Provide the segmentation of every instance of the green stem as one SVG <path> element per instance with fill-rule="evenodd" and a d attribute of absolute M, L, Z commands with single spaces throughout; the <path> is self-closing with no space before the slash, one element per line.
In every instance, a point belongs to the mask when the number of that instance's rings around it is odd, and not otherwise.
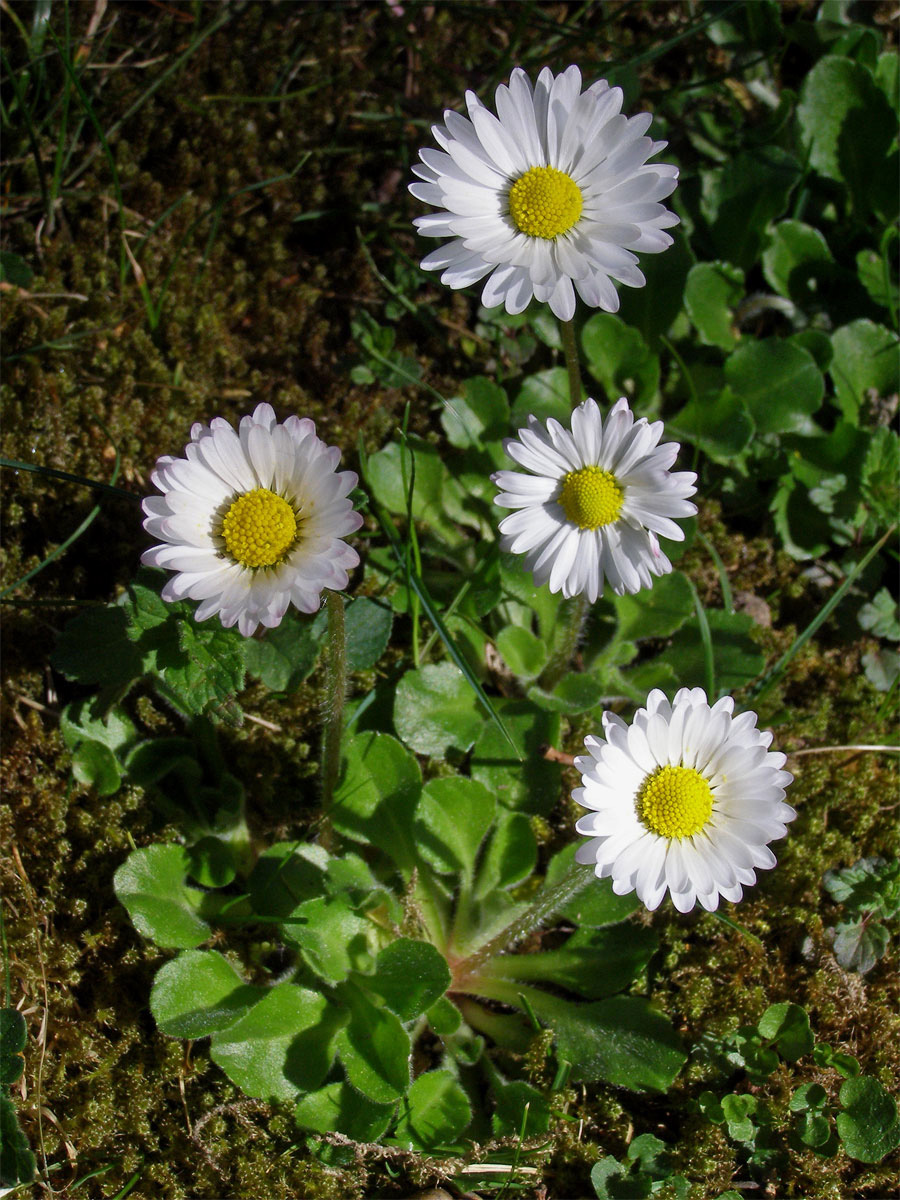
<path fill-rule="evenodd" d="M 540 677 L 538 682 L 540 687 L 547 691 L 552 691 L 562 678 L 571 663 L 579 642 L 588 612 L 588 603 L 586 594 L 582 593 L 565 602 L 561 616 L 564 623 L 561 640 Z"/>
<path fill-rule="evenodd" d="M 711 915 L 717 919 L 729 928 L 739 933 L 749 941 L 753 943 L 760 949 L 764 948 L 763 942 L 758 938 L 737 922 L 732 919 L 719 910 L 713 910 Z"/>
<path fill-rule="evenodd" d="M 510 949 L 530 933 L 555 915 L 577 894 L 595 878 L 592 867 L 575 862 L 557 883 L 549 887 L 545 884 L 530 907 L 508 926 L 469 957 L 458 964 L 454 971 L 454 988 L 464 989 L 466 979 L 476 974 L 483 964 L 504 951 Z"/>
<path fill-rule="evenodd" d="M 322 781 L 323 785 L 323 814 L 320 825 L 319 843 L 330 852 L 333 842 L 333 832 L 330 815 L 339 773 L 343 710 L 346 693 L 346 642 L 343 598 L 340 593 L 328 590 L 326 594 L 326 608 L 328 620 L 324 710 Z"/>
<path fill-rule="evenodd" d="M 582 385 L 575 332 L 574 319 L 567 321 L 560 321 L 560 328 L 568 376 L 570 400 L 573 409 L 582 402 Z"/>

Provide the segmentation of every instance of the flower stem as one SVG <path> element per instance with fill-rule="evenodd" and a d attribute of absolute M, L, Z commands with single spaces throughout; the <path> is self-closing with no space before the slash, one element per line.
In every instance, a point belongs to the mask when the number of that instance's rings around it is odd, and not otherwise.
<path fill-rule="evenodd" d="M 585 594 L 581 593 L 566 601 L 560 614 L 560 622 L 563 626 L 561 640 L 539 678 L 539 687 L 551 692 L 569 667 L 578 645 L 588 612 L 588 602 Z"/>
<path fill-rule="evenodd" d="M 323 792 L 323 813 L 320 824 L 319 841 L 326 850 L 332 850 L 333 836 L 330 814 L 339 772 L 343 711 L 346 692 L 346 642 L 343 598 L 338 592 L 327 590 L 326 595 L 326 609 L 328 618 L 324 708 L 322 782 Z"/>
<path fill-rule="evenodd" d="M 560 328 L 568 376 L 570 399 L 573 409 L 582 402 L 582 385 L 573 317 L 570 321 L 560 321 Z"/>
<path fill-rule="evenodd" d="M 455 966 L 453 987 L 462 990 L 465 980 L 478 972 L 479 967 L 502 952 L 511 948 L 554 915 L 574 896 L 596 877 L 592 867 L 575 862 L 557 883 L 549 887 L 544 885 L 529 908 L 508 926 L 469 957 Z"/>

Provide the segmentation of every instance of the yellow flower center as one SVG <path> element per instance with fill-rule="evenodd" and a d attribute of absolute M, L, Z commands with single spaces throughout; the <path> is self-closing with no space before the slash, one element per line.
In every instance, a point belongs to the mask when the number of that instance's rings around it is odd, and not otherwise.
<path fill-rule="evenodd" d="M 246 567 L 255 568 L 271 566 L 283 561 L 297 537 L 297 521 L 292 507 L 286 500 L 265 488 L 257 488 L 238 497 L 230 506 L 223 519 L 221 533 L 227 552 L 233 560 Z"/>
<path fill-rule="evenodd" d="M 551 240 L 571 229 L 577 222 L 582 212 L 583 200 L 581 191 L 569 175 L 554 167 L 532 167 L 512 184 L 509 194 L 509 212 L 516 227 L 525 235 Z"/>
<path fill-rule="evenodd" d="M 617 520 L 624 501 L 624 492 L 613 474 L 596 466 L 588 466 L 565 474 L 562 490 L 558 500 L 570 522 L 582 529 L 592 530 Z"/>
<path fill-rule="evenodd" d="M 701 831 L 709 820 L 713 805 L 713 795 L 708 781 L 694 768 L 666 765 L 659 768 L 644 780 L 636 799 L 638 817 L 645 827 L 660 836 L 668 839 L 689 837 Z"/>

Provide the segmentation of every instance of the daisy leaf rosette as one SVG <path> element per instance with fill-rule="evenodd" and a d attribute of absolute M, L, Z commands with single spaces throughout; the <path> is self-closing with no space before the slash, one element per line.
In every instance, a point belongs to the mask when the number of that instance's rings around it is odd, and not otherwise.
<path fill-rule="evenodd" d="M 351 571 L 359 562 L 357 551 L 341 540 L 361 527 L 362 519 L 347 496 L 359 478 L 353 471 L 337 472 L 341 451 L 316 437 L 314 421 L 293 415 L 280 424 L 271 405 L 263 403 L 241 421 L 237 431 L 223 418 L 193 425 L 183 458 L 161 456 L 150 478 L 164 495 L 143 500 L 145 530 L 162 542 L 143 552 L 142 563 L 176 572 L 163 586 L 162 597 L 168 601 L 187 599 L 201 601 L 194 615 L 199 622 L 217 613 L 225 628 L 237 624 L 242 635 L 250 637 L 259 626 L 277 627 L 290 604 L 307 613 L 318 610 L 322 589 L 345 589 Z"/>
<path fill-rule="evenodd" d="M 671 704 L 661 690 L 652 691 L 630 726 L 612 712 L 602 715 L 605 740 L 591 736 L 584 739 L 588 754 L 575 759 L 584 786 L 572 790 L 573 800 L 591 811 L 576 822 L 576 831 L 590 839 L 576 849 L 576 861 L 594 865 L 596 876 L 611 879 L 614 893 L 621 895 L 634 891 L 648 910 L 657 909 L 667 890 L 677 910 L 688 913 L 697 903 L 712 912 L 720 900 L 740 901 L 744 887 L 756 883 L 756 870 L 774 868 L 777 860 L 767 844 L 784 836 L 796 813 L 785 801 L 785 790 L 794 777 L 784 770 L 785 754 L 771 751 L 772 733 L 756 729 L 757 715 L 750 710 L 735 717 L 733 698 L 724 696 L 711 706 L 702 688 L 679 690 Z"/>
<path fill-rule="evenodd" d="M 553 418 L 544 423 L 532 416 L 516 438 L 504 440 L 504 449 L 526 472 L 498 470 L 491 478 L 500 490 L 493 503 L 516 511 L 499 522 L 502 550 L 524 555 L 524 566 L 533 573 L 535 581 L 568 598 L 584 593 L 592 604 L 603 592 L 606 581 L 617 596 L 651 587 L 654 578 L 671 572 L 673 566 L 658 544 L 660 535 L 674 541 L 684 540 L 684 532 L 674 519 L 692 516 L 698 509 L 688 498 L 695 493 L 696 473 L 670 471 L 681 446 L 675 442 L 659 444 L 664 423 L 635 420 L 625 397 L 616 402 L 605 421 L 596 402 L 590 398 L 573 410 L 570 431 Z"/>
<path fill-rule="evenodd" d="M 481 302 L 488 308 L 504 304 L 508 314 L 521 313 L 533 298 L 548 305 L 558 318 L 569 321 L 575 313 L 576 291 L 586 305 L 615 313 L 620 305 L 615 283 L 641 288 L 646 281 L 638 266 L 638 253 L 660 253 L 673 243 L 666 230 L 680 220 L 660 202 L 676 188 L 677 167 L 646 162 L 668 144 L 644 136 L 653 118 L 647 112 L 629 118 L 622 114 L 623 91 L 599 79 L 582 92 L 581 71 L 572 65 L 557 76 L 544 67 L 534 86 L 520 67 L 495 91 L 496 117 L 471 90 L 466 93 L 469 119 L 449 109 L 432 132 L 441 149 L 422 148 L 410 192 L 439 211 L 415 219 L 418 232 L 425 237 L 451 239 L 421 260 L 423 269 L 441 271 L 441 281 L 456 290 L 486 277 Z"/>

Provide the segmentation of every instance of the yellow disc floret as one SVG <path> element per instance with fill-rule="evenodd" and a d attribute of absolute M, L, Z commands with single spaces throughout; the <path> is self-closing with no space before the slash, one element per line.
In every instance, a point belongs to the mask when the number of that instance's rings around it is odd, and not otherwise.
<path fill-rule="evenodd" d="M 514 182 L 509 193 L 509 213 L 517 229 L 528 236 L 551 240 L 571 229 L 577 222 L 582 212 L 583 198 L 579 187 L 569 175 L 553 167 L 532 167 Z"/>
<path fill-rule="evenodd" d="M 624 492 L 613 474 L 596 466 L 587 466 L 565 475 L 561 492 L 558 501 L 570 522 L 582 529 L 592 530 L 611 523 L 618 518 L 624 501 Z"/>
<path fill-rule="evenodd" d="M 645 779 L 638 792 L 636 802 L 638 817 L 646 828 L 660 836 L 669 839 L 690 837 L 703 829 L 710 817 L 713 805 L 713 795 L 708 781 L 695 769 L 682 766 L 665 765 L 659 768 Z"/>
<path fill-rule="evenodd" d="M 246 567 L 255 568 L 272 566 L 282 561 L 297 539 L 297 523 L 294 511 L 289 503 L 266 488 L 257 488 L 236 498 L 226 512 L 222 523 L 221 534 L 227 552 L 234 561 Z"/>

